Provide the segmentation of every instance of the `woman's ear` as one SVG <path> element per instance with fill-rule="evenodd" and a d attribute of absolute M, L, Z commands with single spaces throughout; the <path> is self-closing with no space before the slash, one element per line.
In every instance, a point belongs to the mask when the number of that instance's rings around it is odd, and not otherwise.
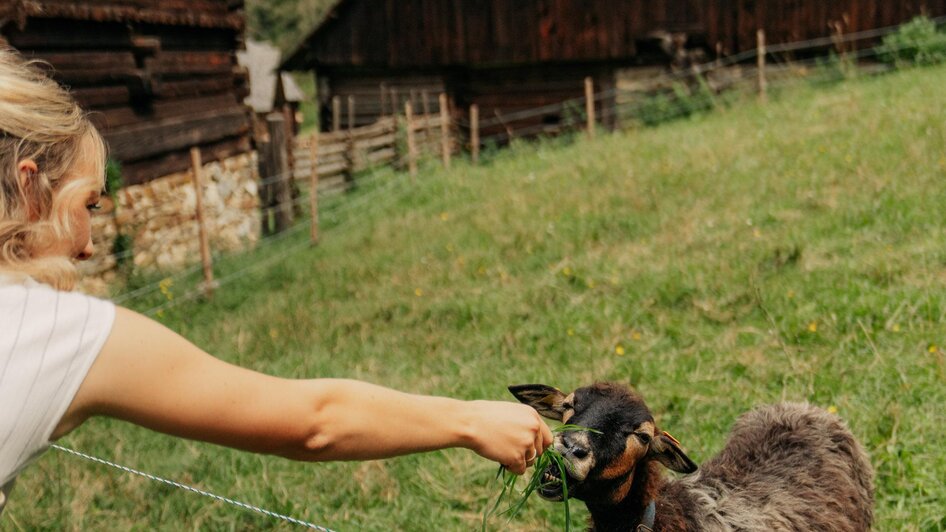
<path fill-rule="evenodd" d="M 38 173 L 38 166 L 33 159 L 22 159 L 17 165 L 18 172 L 21 186 L 25 188 L 28 186 L 28 183 L 31 178 Z"/>
<path fill-rule="evenodd" d="M 20 187 L 26 199 L 26 210 L 28 219 L 34 221 L 37 217 L 37 213 L 35 208 L 31 201 L 33 197 L 33 193 L 36 185 L 33 181 L 38 172 L 38 166 L 33 159 L 25 159 L 18 162 L 17 167 Z"/>

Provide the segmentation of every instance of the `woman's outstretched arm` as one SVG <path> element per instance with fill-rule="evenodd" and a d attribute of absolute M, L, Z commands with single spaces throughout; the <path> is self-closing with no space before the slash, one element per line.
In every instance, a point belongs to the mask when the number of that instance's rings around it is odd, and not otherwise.
<path fill-rule="evenodd" d="M 213 357 L 164 326 L 137 313 L 119 307 L 113 330 L 53 437 L 61 436 L 96 414 L 122 419 L 157 431 L 260 453 L 273 454 L 304 461 L 374 459 L 451 447 L 463 447 L 507 466 L 512 472 L 521 473 L 526 470 L 526 458 L 542 452 L 552 441 L 551 433 L 532 408 L 510 402 L 470 401 L 408 394 L 358 381 L 329 379 L 297 380 L 277 378 L 232 365 Z"/>

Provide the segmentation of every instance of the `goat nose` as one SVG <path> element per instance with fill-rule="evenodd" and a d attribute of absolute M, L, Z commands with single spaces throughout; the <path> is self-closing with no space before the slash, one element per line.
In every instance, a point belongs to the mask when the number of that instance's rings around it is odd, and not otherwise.
<path fill-rule="evenodd" d="M 579 446 L 571 447 L 571 452 L 572 456 L 578 459 L 583 459 L 589 455 L 589 451 L 583 447 Z"/>
<path fill-rule="evenodd" d="M 589 449 L 579 441 L 573 438 L 563 438 L 563 442 L 567 453 L 573 457 L 578 459 L 582 459 L 588 456 L 590 453 Z"/>

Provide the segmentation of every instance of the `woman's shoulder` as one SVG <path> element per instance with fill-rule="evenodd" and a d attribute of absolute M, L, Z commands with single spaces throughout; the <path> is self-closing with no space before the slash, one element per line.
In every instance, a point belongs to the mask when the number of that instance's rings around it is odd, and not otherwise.
<path fill-rule="evenodd" d="M 77 312 L 82 313 L 93 311 L 100 313 L 103 309 L 113 314 L 115 306 L 112 302 L 77 292 L 71 292 L 61 291 L 48 285 L 40 283 L 25 275 L 13 274 L 0 271 L 0 314 L 10 318 L 13 314 L 29 313 L 38 318 L 47 315 L 52 318 L 58 315 L 68 314 Z"/>

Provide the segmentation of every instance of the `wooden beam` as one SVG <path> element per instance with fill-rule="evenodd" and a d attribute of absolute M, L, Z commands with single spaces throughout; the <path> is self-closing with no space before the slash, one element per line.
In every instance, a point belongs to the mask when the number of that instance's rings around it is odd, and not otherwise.
<path fill-rule="evenodd" d="M 185 151 L 176 151 L 152 158 L 137 161 L 127 162 L 122 161 L 122 173 L 124 184 L 129 186 L 148 182 L 158 178 L 186 170 L 190 167 L 189 153 Z M 252 150 L 248 136 L 238 136 L 229 138 L 202 146 L 202 160 L 206 163 L 225 159 Z"/>
<path fill-rule="evenodd" d="M 216 111 L 199 115 L 173 118 L 142 125 L 119 129 L 107 133 L 106 138 L 113 156 L 122 161 L 132 161 L 150 157 L 172 151 L 186 149 L 192 146 L 205 144 L 229 137 L 242 135 L 249 131 L 249 119 L 243 107 L 225 112 Z"/>

